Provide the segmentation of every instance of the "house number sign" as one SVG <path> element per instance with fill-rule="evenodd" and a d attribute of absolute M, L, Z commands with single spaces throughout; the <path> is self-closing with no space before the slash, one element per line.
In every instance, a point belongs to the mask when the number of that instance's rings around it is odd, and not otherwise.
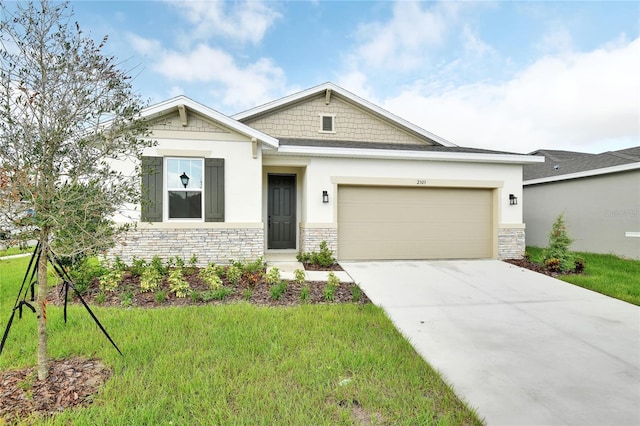
<path fill-rule="evenodd" d="M 417 179 L 416 184 L 419 185 L 425 185 L 427 184 L 427 180 L 425 179 Z"/>

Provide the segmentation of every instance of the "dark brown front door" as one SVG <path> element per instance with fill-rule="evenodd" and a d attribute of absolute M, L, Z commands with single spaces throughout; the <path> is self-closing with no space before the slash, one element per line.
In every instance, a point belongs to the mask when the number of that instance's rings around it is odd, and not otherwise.
<path fill-rule="evenodd" d="M 268 249 L 296 249 L 296 175 L 273 175 L 269 174 L 268 180 Z"/>

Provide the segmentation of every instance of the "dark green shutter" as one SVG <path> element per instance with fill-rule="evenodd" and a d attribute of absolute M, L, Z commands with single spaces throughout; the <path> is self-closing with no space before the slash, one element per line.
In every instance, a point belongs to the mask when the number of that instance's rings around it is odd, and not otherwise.
<path fill-rule="evenodd" d="M 205 158 L 205 163 L 205 222 L 224 222 L 224 159 Z"/>
<path fill-rule="evenodd" d="M 141 204 L 142 220 L 150 222 L 162 222 L 163 214 L 163 208 L 162 204 L 163 196 L 163 157 L 142 157 L 142 200 Z"/>

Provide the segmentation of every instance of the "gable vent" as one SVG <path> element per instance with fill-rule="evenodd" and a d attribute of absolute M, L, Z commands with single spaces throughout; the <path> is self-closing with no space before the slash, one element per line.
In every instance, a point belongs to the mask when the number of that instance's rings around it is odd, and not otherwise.
<path fill-rule="evenodd" d="M 333 115 L 322 115 L 321 118 L 321 132 L 327 132 L 331 133 L 335 132 L 335 116 Z"/>

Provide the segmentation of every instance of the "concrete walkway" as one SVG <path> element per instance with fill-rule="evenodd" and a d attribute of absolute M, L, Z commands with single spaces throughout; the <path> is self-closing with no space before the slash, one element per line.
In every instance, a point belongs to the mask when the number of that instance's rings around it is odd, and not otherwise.
<path fill-rule="evenodd" d="M 451 384 L 458 395 L 476 409 L 489 425 L 640 425 L 640 308 L 500 261 L 470 261 L 378 262 L 341 262 L 342 266 L 376 304 L 382 306 L 396 326 L 408 339 L 419 353 Z"/>
<path fill-rule="evenodd" d="M 281 278 L 285 280 L 294 280 L 295 276 L 295 270 L 298 269 L 304 270 L 304 266 L 301 262 L 291 261 L 269 261 L 267 264 L 267 274 L 273 267 L 277 267 L 280 272 Z M 306 281 L 327 281 L 329 271 L 305 271 Z M 334 275 L 336 275 L 340 281 L 344 283 L 354 282 L 347 272 L 343 271 L 334 271 Z"/>

